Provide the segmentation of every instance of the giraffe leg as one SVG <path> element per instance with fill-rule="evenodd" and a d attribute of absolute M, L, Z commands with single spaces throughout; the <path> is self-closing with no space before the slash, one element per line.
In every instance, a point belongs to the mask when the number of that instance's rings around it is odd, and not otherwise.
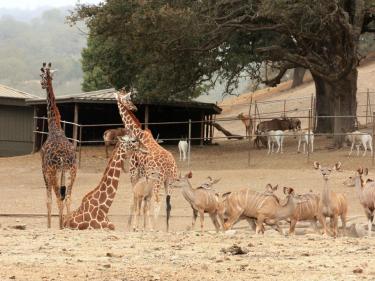
<path fill-rule="evenodd" d="M 50 177 L 51 183 L 56 196 L 56 202 L 58 206 L 59 214 L 59 226 L 61 230 L 63 227 L 63 210 L 64 206 L 60 191 L 60 188 L 57 181 L 56 175 L 54 175 Z"/>
<path fill-rule="evenodd" d="M 50 228 L 51 228 L 51 217 L 52 201 L 52 191 L 51 189 L 47 187 L 46 192 L 47 190 L 47 198 L 46 202 L 47 206 L 47 227 Z"/>
<path fill-rule="evenodd" d="M 139 199 L 137 203 L 138 203 L 137 210 L 137 218 L 136 225 L 136 229 L 139 229 L 140 218 L 142 206 L 142 203 L 143 199 Z"/>
<path fill-rule="evenodd" d="M 76 176 L 77 171 L 77 167 L 75 165 L 74 167 L 70 169 L 69 174 L 69 183 L 67 187 L 65 200 L 65 204 L 67 212 L 68 217 L 69 216 L 71 208 L 71 197 L 72 189 Z"/>

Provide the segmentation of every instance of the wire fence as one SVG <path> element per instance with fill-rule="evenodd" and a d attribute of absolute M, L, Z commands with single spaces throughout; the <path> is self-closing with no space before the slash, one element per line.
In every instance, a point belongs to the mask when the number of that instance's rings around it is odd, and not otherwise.
<path fill-rule="evenodd" d="M 191 150 L 192 142 L 198 141 L 202 144 L 205 142 L 211 143 L 215 141 L 230 140 L 244 140 L 249 142 L 248 149 L 248 166 L 251 166 L 251 150 L 254 148 L 250 145 L 255 139 L 263 137 L 267 139 L 267 144 L 275 142 L 275 137 L 280 137 L 280 133 L 275 134 L 271 132 L 259 134 L 256 129 L 259 123 L 269 120 L 284 118 L 295 118 L 300 120 L 303 130 L 299 132 L 283 132 L 283 138 L 292 135 L 296 137 L 302 138 L 301 142 L 305 142 L 307 146 L 307 152 L 306 157 L 309 162 L 313 143 L 313 138 L 319 136 L 326 136 L 336 138 L 353 135 L 358 133 L 336 131 L 333 133 L 320 133 L 306 134 L 306 141 L 302 135 L 306 132 L 315 131 L 320 119 L 332 119 L 331 122 L 335 128 L 337 122 L 354 122 L 358 125 L 360 120 L 362 120 L 361 126 L 365 128 L 371 124 L 372 126 L 362 133 L 372 136 L 371 145 L 374 148 L 375 118 L 372 108 L 375 108 L 375 104 L 371 103 L 371 94 L 375 93 L 368 90 L 366 97 L 366 104 L 359 104 L 358 107 L 364 109 L 358 111 L 356 116 L 318 116 L 315 107 L 315 96 L 303 97 L 291 99 L 256 102 L 251 100 L 247 105 L 249 106 L 248 115 L 248 125 L 245 120 L 240 120 L 238 116 L 220 118 L 215 116 L 215 118 L 210 120 L 190 120 L 174 122 L 154 122 L 140 123 L 146 127 L 151 127 L 155 125 L 161 125 L 165 126 L 176 125 L 185 125 L 188 144 L 188 153 L 187 157 L 188 167 L 190 167 L 191 159 Z M 105 130 L 115 127 L 123 127 L 123 123 L 93 124 L 81 124 L 65 121 L 61 121 L 63 130 L 69 135 L 68 139 L 73 142 L 78 152 L 79 166 L 81 163 L 82 145 L 89 144 L 104 144 L 104 139 L 83 139 L 83 131 L 98 128 Z M 39 125 L 35 125 L 34 136 L 34 149 L 38 140 L 40 148 L 43 143 L 47 134 L 47 117 L 34 117 L 34 123 Z M 301 107 L 301 104 L 296 110 L 288 109 L 289 106 L 293 106 L 293 101 L 301 101 L 309 99 L 309 103 L 310 107 Z M 277 103 L 283 103 L 283 110 L 280 111 L 276 110 L 266 111 L 261 105 L 269 105 L 273 106 Z M 192 127 L 198 125 L 207 133 L 199 136 L 192 136 Z M 233 127 L 234 122 L 242 122 L 246 125 L 237 124 L 235 133 L 224 130 L 225 125 Z M 159 142 L 179 141 L 180 138 L 171 137 L 173 138 L 157 138 Z M 374 155 L 372 152 L 372 163 L 374 166 Z M 39 139 L 35 136 L 40 135 Z M 248 127 L 249 131 L 244 129 Z"/>

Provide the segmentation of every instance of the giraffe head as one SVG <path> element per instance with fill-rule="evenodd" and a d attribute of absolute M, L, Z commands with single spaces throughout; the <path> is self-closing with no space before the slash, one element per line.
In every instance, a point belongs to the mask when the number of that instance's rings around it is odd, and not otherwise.
<path fill-rule="evenodd" d="M 124 106 L 129 110 L 134 112 L 137 111 L 137 107 L 134 104 L 131 99 L 132 97 L 132 92 L 128 92 L 128 94 L 124 88 L 121 88 L 116 94 L 115 92 L 115 96 L 118 102 Z"/>
<path fill-rule="evenodd" d="M 149 153 L 148 149 L 144 147 L 144 145 L 136 138 L 128 135 L 124 135 L 126 136 L 118 137 L 119 142 L 122 147 L 123 151 L 127 154 L 128 154 L 132 152 L 138 152 L 138 151 L 146 154 Z"/>
<path fill-rule="evenodd" d="M 41 72 L 40 76 L 41 78 L 41 82 L 42 89 L 46 89 L 48 84 L 53 78 L 53 76 L 54 70 L 51 70 L 51 62 L 48 63 L 48 65 L 44 62 L 41 69 L 40 68 Z"/>

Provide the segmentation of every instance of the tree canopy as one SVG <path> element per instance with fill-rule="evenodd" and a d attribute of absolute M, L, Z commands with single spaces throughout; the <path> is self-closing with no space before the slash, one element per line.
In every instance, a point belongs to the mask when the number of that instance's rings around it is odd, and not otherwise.
<path fill-rule="evenodd" d="M 72 23 L 85 19 L 90 31 L 88 47 L 83 52 L 83 67 L 85 74 L 84 89 L 96 89 L 106 80 L 116 87 L 135 88 L 144 98 L 187 99 L 195 97 L 218 81 L 227 85 L 226 92 L 231 92 L 242 76 L 260 80 L 269 85 L 273 86 L 277 84 L 287 69 L 302 67 L 309 69 L 313 74 L 325 81 L 333 82 L 341 79 L 350 73 L 358 62 L 358 39 L 360 34 L 366 31 L 373 31 L 374 9 L 374 0 L 361 1 L 337 0 L 332 1 L 320 0 L 277 1 L 271 0 L 203 0 L 199 1 L 183 0 L 126 1 L 120 0 L 110 0 L 100 5 L 79 5 L 70 18 Z"/>

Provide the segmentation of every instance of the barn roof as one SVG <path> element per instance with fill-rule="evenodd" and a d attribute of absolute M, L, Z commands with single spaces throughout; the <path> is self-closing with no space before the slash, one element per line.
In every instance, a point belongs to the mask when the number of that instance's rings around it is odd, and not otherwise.
<path fill-rule="evenodd" d="M 76 94 L 57 96 L 56 99 L 57 103 L 108 103 L 112 104 L 117 102 L 116 101 L 114 94 L 117 91 L 113 88 L 102 90 L 87 92 Z M 135 103 L 138 105 L 154 105 L 167 106 L 178 107 L 191 108 L 202 109 L 208 111 L 212 114 L 221 114 L 222 109 L 213 103 L 206 103 L 194 101 L 160 101 L 156 102 L 150 101 L 140 101 Z M 45 104 L 46 100 L 43 98 L 34 98 L 27 100 L 27 104 L 31 105 L 36 104 Z"/>
<path fill-rule="evenodd" d="M 0 84 L 0 98 L 9 98 L 20 99 L 24 99 L 37 98 L 37 96 L 12 88 L 4 85 Z"/>
<path fill-rule="evenodd" d="M 7 105 L 22 106 L 26 106 L 26 100 L 29 99 L 37 98 L 37 97 L 33 95 L 13 88 L 0 84 L 0 105 Z"/>

